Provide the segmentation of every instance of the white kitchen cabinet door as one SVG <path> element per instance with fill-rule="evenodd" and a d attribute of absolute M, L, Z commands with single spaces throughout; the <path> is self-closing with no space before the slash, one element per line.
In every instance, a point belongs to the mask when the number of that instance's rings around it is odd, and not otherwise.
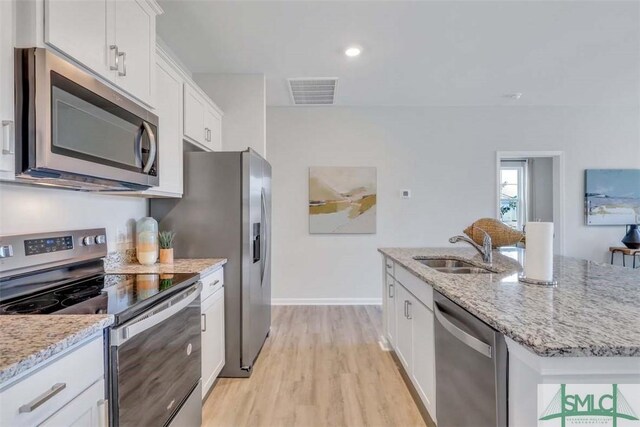
<path fill-rule="evenodd" d="M 116 84 L 128 92 L 150 105 L 152 104 L 152 92 L 155 79 L 154 73 L 155 69 L 155 13 L 142 3 L 135 0 L 109 0 L 113 2 L 115 21 L 115 44 L 118 48 L 119 56 L 116 78 Z"/>
<path fill-rule="evenodd" d="M 422 401 L 433 419 L 436 419 L 435 408 L 435 346 L 434 323 L 434 313 L 414 297 L 410 307 L 410 314 L 412 325 L 413 368 L 411 374 L 412 381 Z"/>
<path fill-rule="evenodd" d="M 109 68 L 115 60 L 115 52 L 109 49 L 109 45 L 107 41 L 107 0 L 87 0 L 83 1 L 71 0 L 45 0 L 45 29 L 44 34 L 45 42 L 68 55 L 83 65 L 109 80 L 113 79 L 114 71 Z"/>
<path fill-rule="evenodd" d="M 395 346 L 396 354 L 400 360 L 406 371 L 410 376 L 412 367 L 412 321 L 407 317 L 408 305 L 411 301 L 412 295 L 402 286 L 396 281 L 395 292 L 395 307 L 396 331 L 396 341 Z"/>
<path fill-rule="evenodd" d="M 205 144 L 210 147 L 212 151 L 221 151 L 222 147 L 221 134 L 221 115 L 210 106 L 207 106 L 205 113 L 205 118 L 204 122 L 206 131 L 206 139 Z"/>
<path fill-rule="evenodd" d="M 0 1 L 0 179 L 14 180 L 15 176 L 15 145 L 14 88 L 14 9 L 15 5 L 13 1 Z"/>
<path fill-rule="evenodd" d="M 156 89 L 157 93 L 156 112 L 159 118 L 159 127 L 160 131 L 158 136 L 159 146 L 158 158 L 159 164 L 159 186 L 148 190 L 147 193 L 168 196 L 180 197 L 183 192 L 183 155 L 182 122 L 183 118 L 182 109 L 182 79 L 178 71 L 167 61 L 158 54 L 156 69 Z"/>
<path fill-rule="evenodd" d="M 106 408 L 106 404 L 104 398 L 104 380 L 101 379 L 87 389 L 42 423 L 39 427 L 108 427 Z"/>
<path fill-rule="evenodd" d="M 393 277 L 385 273 L 386 278 L 385 287 L 385 297 L 387 301 L 386 306 L 387 313 L 385 314 L 386 330 L 387 334 L 386 338 L 391 347 L 395 347 L 396 335 L 396 309 L 395 305 L 396 291 L 396 286 Z"/>
<path fill-rule="evenodd" d="M 223 367 L 225 363 L 224 305 L 224 289 L 223 287 L 203 301 L 201 311 L 202 319 L 202 378 L 203 382 L 202 391 L 202 397 L 205 397 Z"/>
<path fill-rule="evenodd" d="M 205 146 L 206 144 L 206 131 L 204 122 L 205 118 L 206 105 L 204 100 L 201 96 L 189 83 L 184 83 L 184 136 L 196 143 Z"/>

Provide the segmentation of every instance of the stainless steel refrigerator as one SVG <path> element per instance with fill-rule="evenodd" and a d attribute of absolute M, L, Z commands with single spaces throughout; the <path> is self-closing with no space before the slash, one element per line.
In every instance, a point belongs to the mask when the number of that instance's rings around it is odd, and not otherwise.
<path fill-rule="evenodd" d="M 255 152 L 250 149 L 242 152 L 184 152 L 184 194 L 182 199 L 155 199 L 150 201 L 150 214 L 159 221 L 161 230 L 172 230 L 177 233 L 174 248 L 175 256 L 185 258 L 202 258 L 223 257 L 229 259 L 224 271 L 225 289 L 225 329 L 226 363 L 220 375 L 224 377 L 249 377 L 256 359 L 269 332 L 271 320 L 270 242 L 271 232 L 271 165 Z"/>

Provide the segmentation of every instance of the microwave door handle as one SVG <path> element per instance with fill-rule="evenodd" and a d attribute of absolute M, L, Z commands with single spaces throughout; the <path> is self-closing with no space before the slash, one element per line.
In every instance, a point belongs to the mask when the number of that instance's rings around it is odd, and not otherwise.
<path fill-rule="evenodd" d="M 143 173 L 148 174 L 155 161 L 157 153 L 157 141 L 154 133 L 149 124 L 144 120 L 142 124 L 144 130 L 148 134 L 150 142 L 150 153 L 146 163 L 143 167 Z M 140 156 L 142 162 L 142 142 L 141 140 L 143 131 L 139 132 L 139 139 L 138 144 Z"/>
<path fill-rule="evenodd" d="M 165 304 L 163 309 L 149 316 L 142 319 L 121 327 L 112 329 L 111 334 L 111 346 L 119 346 L 135 336 L 155 326 L 176 314 L 188 306 L 199 297 L 202 289 L 202 282 L 197 282 L 196 286 L 192 287 L 173 298 Z"/>

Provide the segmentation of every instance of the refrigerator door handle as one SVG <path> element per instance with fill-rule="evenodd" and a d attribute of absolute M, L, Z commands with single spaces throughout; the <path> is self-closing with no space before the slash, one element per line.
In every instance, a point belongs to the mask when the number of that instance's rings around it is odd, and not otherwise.
<path fill-rule="evenodd" d="M 263 240 L 264 247 L 263 256 L 261 262 L 261 286 L 265 285 L 264 284 L 264 277 L 265 273 L 268 254 L 269 240 L 269 227 L 267 218 L 266 197 L 263 187 L 261 190 L 261 212 L 262 220 L 264 224 L 263 228 L 263 232 L 265 236 Z"/>

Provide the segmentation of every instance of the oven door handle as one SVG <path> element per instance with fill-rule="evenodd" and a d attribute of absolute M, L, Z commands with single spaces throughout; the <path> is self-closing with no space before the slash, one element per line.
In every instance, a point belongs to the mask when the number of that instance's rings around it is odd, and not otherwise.
<path fill-rule="evenodd" d="M 133 322 L 111 330 L 110 338 L 112 347 L 118 347 L 137 335 L 157 325 L 181 311 L 199 297 L 202 289 L 202 282 L 197 282 L 196 286 L 191 287 L 177 295 L 150 312 L 149 314 Z"/>

